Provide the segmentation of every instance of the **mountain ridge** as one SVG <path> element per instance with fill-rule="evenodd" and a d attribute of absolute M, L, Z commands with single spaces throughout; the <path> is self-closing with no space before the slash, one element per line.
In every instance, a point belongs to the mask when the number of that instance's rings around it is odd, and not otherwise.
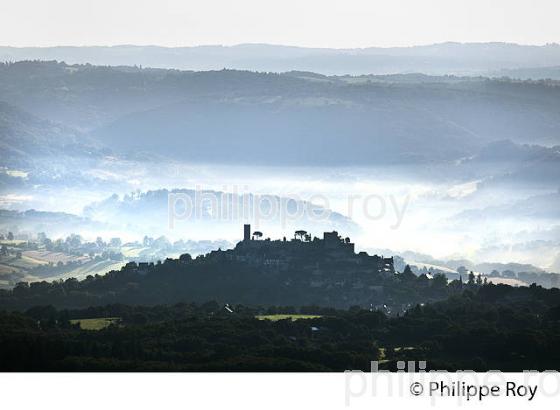
<path fill-rule="evenodd" d="M 481 74 L 502 69 L 511 69 L 560 65 L 560 45 L 554 43 L 542 45 L 525 45 L 498 42 L 476 43 L 445 42 L 425 45 L 396 47 L 329 48 L 251 43 L 224 46 L 220 45 L 210 45 L 175 47 L 148 45 L 22 47 L 0 46 L 0 61 L 17 61 L 31 59 L 65 61 L 71 63 L 88 63 L 100 65 L 138 65 L 162 68 L 205 70 L 228 68 L 280 72 L 292 70 L 311 71 L 334 75 L 353 74 L 385 74 L 418 71 L 425 73 L 452 74 Z"/>

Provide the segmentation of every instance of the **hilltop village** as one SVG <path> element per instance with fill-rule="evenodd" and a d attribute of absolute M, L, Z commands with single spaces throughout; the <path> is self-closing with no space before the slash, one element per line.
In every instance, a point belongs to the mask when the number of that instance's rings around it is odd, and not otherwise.
<path fill-rule="evenodd" d="M 184 254 L 178 259 L 166 259 L 162 264 L 129 262 L 122 270 L 142 276 L 155 272 L 170 269 L 195 270 L 200 267 L 214 276 L 216 282 L 231 281 L 235 271 L 243 277 L 235 282 L 235 289 L 243 284 L 247 288 L 238 290 L 245 296 L 249 294 L 256 288 L 262 288 L 268 295 L 280 295 L 276 303 L 313 304 L 332 306 L 342 306 L 359 305 L 367 307 L 382 306 L 390 300 L 385 296 L 386 286 L 398 281 L 393 257 L 372 256 L 364 252 L 356 253 L 354 245 L 349 238 L 341 237 L 337 231 L 325 232 L 322 238 L 313 237 L 304 230 L 296 231 L 293 238 L 289 240 L 285 237 L 279 240 L 263 239 L 263 234 L 259 231 L 251 231 L 251 226 L 246 224 L 243 233 L 243 240 L 237 243 L 233 249 L 223 250 L 219 249 L 193 259 L 189 254 Z M 211 286 L 221 287 L 219 283 L 215 283 Z M 225 300 L 238 300 L 233 297 Z"/>
<path fill-rule="evenodd" d="M 415 274 L 409 266 L 395 268 L 398 257 L 373 256 L 363 252 L 356 253 L 354 245 L 349 238 L 341 237 L 337 231 L 324 233 L 322 238 L 313 237 L 304 230 L 296 231 L 292 239 L 266 240 L 261 231 L 252 231 L 250 225 L 244 225 L 243 238 L 231 249 L 219 249 L 194 257 L 187 252 L 178 257 L 155 262 L 129 262 L 117 270 L 112 270 L 104 275 L 88 275 L 83 279 L 73 278 L 51 281 L 18 282 L 12 290 L 0 290 L 0 307 L 23 310 L 33 305 L 51 305 L 64 308 L 78 308 L 116 303 L 156 305 L 183 302 L 205 303 L 209 301 L 234 305 L 295 307 L 300 306 L 314 306 L 345 309 L 353 307 L 382 311 L 391 315 L 402 313 L 415 304 L 441 300 L 453 294 L 459 294 L 465 289 L 473 290 L 485 284 L 486 278 L 469 273 L 453 279 L 441 273 L 425 273 Z"/>
<path fill-rule="evenodd" d="M 315 287 L 320 286 L 321 278 L 340 276 L 338 284 L 343 284 L 351 275 L 358 278 L 376 275 L 383 275 L 387 277 L 395 274 L 394 259 L 376 255 L 370 256 L 365 252 L 355 253 L 354 245 L 348 237 L 342 238 L 336 231 L 323 233 L 323 239 L 312 237 L 305 231 L 296 231 L 293 238 L 289 240 L 285 237 L 281 240 L 261 239 L 263 234 L 259 231 L 252 232 L 250 224 L 245 224 L 243 240 L 239 242 L 233 249 L 225 250 L 218 249 L 204 256 L 199 256 L 197 260 L 214 261 L 232 261 L 244 263 L 250 266 L 257 267 L 266 273 L 277 273 L 286 272 L 296 269 L 303 273 L 308 273 L 318 278 Z M 143 273 L 156 265 L 152 263 L 139 263 L 131 262 L 125 266 L 129 269 L 135 269 Z M 190 254 L 182 254 L 179 260 L 167 259 L 164 263 L 168 264 L 186 262 L 191 260 Z"/>
<path fill-rule="evenodd" d="M 465 287 L 475 289 L 484 283 L 475 283 L 473 274 L 464 285 L 461 278 L 450 281 L 442 274 L 416 276 L 408 266 L 403 270 L 395 269 L 395 257 L 371 256 L 364 252 L 356 253 L 354 245 L 349 238 L 341 237 L 336 231 L 324 233 L 322 240 L 302 230 L 296 231 L 293 238 L 276 240 L 264 239 L 262 232 L 252 231 L 250 225 L 245 225 L 242 240 L 231 249 L 219 249 L 193 258 L 188 252 L 176 259 L 168 258 L 161 262 L 128 262 L 119 270 L 113 270 L 104 275 L 89 275 L 83 280 L 71 278 L 49 282 L 20 282 L 11 290 L 0 290 L 0 307 L 21 310 L 37 305 L 52 305 L 59 308 L 81 308 L 119 303 L 135 305 L 154 305 L 184 302 L 201 303 L 212 301 L 232 306 L 238 304 L 263 307 L 282 306 L 287 311 L 294 311 L 294 307 L 309 306 L 346 309 L 354 307 L 382 311 L 391 315 L 402 313 L 415 304 L 441 300 L 452 294 L 461 293 Z"/>
<path fill-rule="evenodd" d="M 282 240 L 259 239 L 263 236 L 259 231 L 251 232 L 251 226 L 246 224 L 244 228 L 244 236 L 242 241 L 238 243 L 234 249 L 223 251 L 219 250 L 210 253 L 209 258 L 222 258 L 246 263 L 250 265 L 259 267 L 267 273 L 277 273 L 298 270 L 301 274 L 312 278 L 310 283 L 311 287 L 321 287 L 327 285 L 342 286 L 352 277 L 355 287 L 359 288 L 363 287 L 368 278 L 379 275 L 392 276 L 395 271 L 392 257 L 386 258 L 375 255 L 371 256 L 365 252 L 355 253 L 354 245 L 349 238 L 342 238 L 336 231 L 323 233 L 323 239 L 313 238 L 305 231 L 296 231 L 293 239 L 287 240 L 285 236 Z"/>

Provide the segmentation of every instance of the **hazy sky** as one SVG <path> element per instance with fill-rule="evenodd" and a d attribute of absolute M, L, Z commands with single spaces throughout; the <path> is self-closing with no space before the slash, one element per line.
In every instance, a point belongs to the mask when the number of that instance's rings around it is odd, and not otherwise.
<path fill-rule="evenodd" d="M 526 44 L 541 44 L 560 41 L 560 0 L 283 0 L 279 1 L 253 0 L 0 0 L 0 45 L 27 46 L 143 44 L 178 46 L 209 44 L 267 43 L 325 47 L 399 46 L 449 41 L 473 42 L 502 41 Z"/>

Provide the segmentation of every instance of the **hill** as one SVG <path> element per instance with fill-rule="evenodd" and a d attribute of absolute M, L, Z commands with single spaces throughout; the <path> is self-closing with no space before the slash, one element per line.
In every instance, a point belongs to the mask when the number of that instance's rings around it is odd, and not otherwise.
<path fill-rule="evenodd" d="M 306 201 L 274 195 L 259 195 L 248 193 L 237 194 L 228 192 L 190 189 L 161 189 L 142 192 L 135 192 L 121 196 L 115 194 L 105 200 L 93 203 L 85 207 L 83 213 L 87 218 L 107 224 L 115 229 L 140 234 L 165 235 L 171 237 L 183 237 L 187 234 L 191 237 L 209 238 L 213 237 L 237 239 L 240 237 L 239 227 L 242 222 L 248 220 L 259 221 L 266 236 L 276 236 L 301 228 L 317 233 L 325 229 L 337 229 L 347 234 L 357 233 L 361 228 L 350 218 L 332 210 Z M 170 218 L 175 215 L 171 225 Z"/>
<path fill-rule="evenodd" d="M 9 167 L 19 163 L 21 159 L 32 157 L 46 157 L 62 153 L 83 155 L 89 150 L 83 143 L 79 133 L 67 126 L 40 118 L 13 105 L 0 101 L 0 149 L 3 153 L 0 165 Z"/>
<path fill-rule="evenodd" d="M 310 71 L 326 74 L 344 75 L 377 74 L 416 72 L 431 74 L 481 74 L 501 69 L 560 65 L 560 45 L 550 44 L 542 46 L 531 46 L 503 43 L 447 43 L 408 47 L 372 47 L 357 49 L 308 48 L 265 44 L 243 44 L 232 46 L 166 47 L 123 45 L 111 47 L 46 47 L 42 48 L 26 47 L 0 47 L 0 61 L 43 60 L 55 60 L 81 64 L 141 66 L 190 70 L 218 70 L 224 68 L 259 71 L 283 72 L 291 70 Z"/>
<path fill-rule="evenodd" d="M 363 165 L 457 160 L 471 155 L 486 144 L 501 140 L 550 146 L 559 144 L 560 116 L 560 88 L 555 82 L 543 82 L 416 76 L 327 77 L 292 71 L 284 75 L 238 71 L 193 72 L 122 67 L 69 66 L 61 63 L 22 62 L 0 66 L 0 90 L 5 100 L 40 117 L 86 131 L 91 140 L 108 148 L 127 153 L 142 151 L 184 161 L 294 165 Z"/>

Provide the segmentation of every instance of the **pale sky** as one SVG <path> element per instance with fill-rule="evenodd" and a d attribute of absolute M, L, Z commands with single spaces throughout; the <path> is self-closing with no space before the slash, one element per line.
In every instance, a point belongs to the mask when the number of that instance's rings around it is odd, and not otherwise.
<path fill-rule="evenodd" d="M 278 1 L 254 0 L 0 0 L 0 45 L 23 46 L 147 44 L 170 46 L 186 46 L 216 44 L 263 43 L 321 47 L 405 46 L 449 41 L 468 42 L 500 41 L 530 44 L 560 43 L 560 0 L 284 0 Z"/>

